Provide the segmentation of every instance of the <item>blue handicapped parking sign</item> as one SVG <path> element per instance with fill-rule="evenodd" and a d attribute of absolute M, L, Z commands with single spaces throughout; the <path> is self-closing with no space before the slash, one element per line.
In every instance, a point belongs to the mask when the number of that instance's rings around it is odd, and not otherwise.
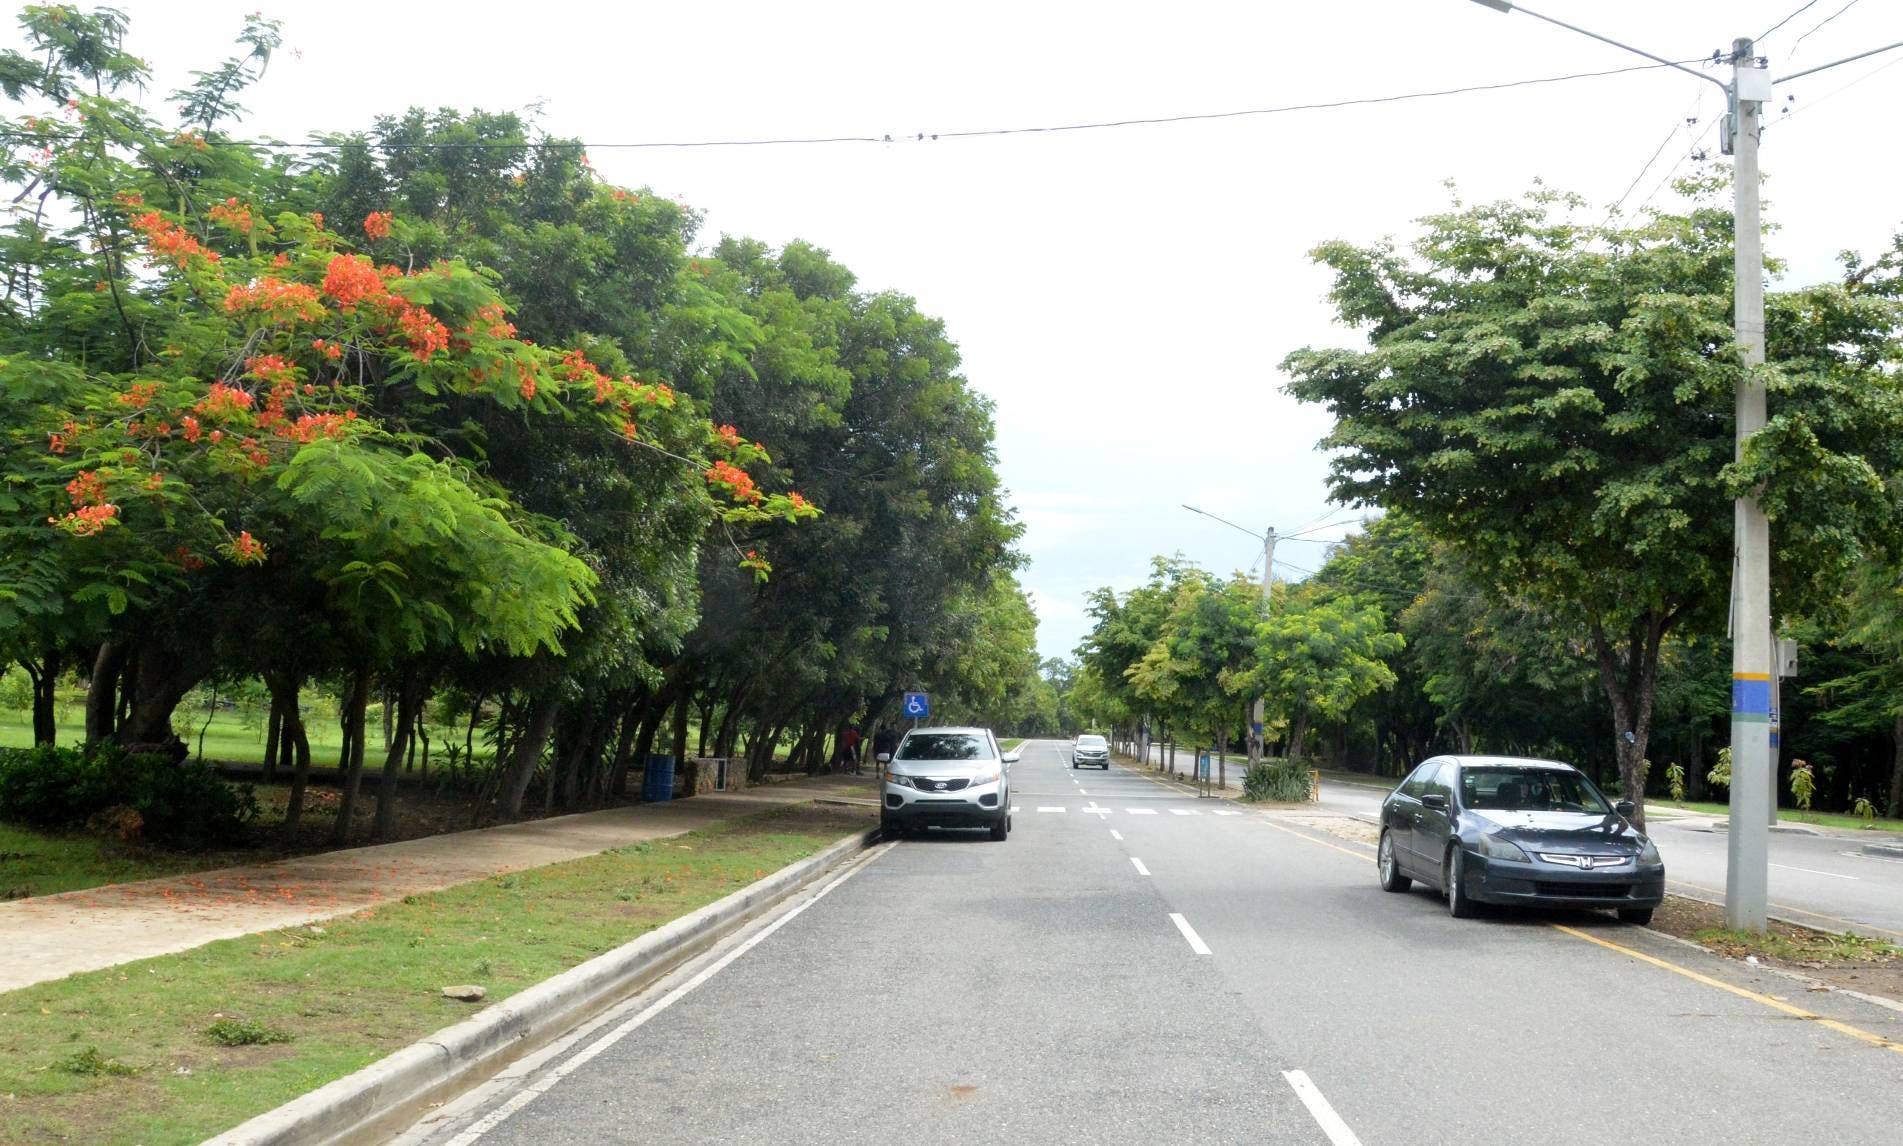
<path fill-rule="evenodd" d="M 922 718 L 930 716 L 930 708 L 927 695 L 923 692 L 909 692 L 904 695 L 903 704 L 903 710 L 905 715 L 910 718 Z"/>

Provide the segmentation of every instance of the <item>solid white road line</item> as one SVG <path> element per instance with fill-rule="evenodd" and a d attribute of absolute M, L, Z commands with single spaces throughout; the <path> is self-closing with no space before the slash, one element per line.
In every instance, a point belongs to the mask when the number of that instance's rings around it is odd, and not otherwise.
<path fill-rule="evenodd" d="M 1207 945 L 1196 932 L 1181 913 L 1170 913 L 1169 917 L 1192 948 L 1193 952 L 1200 955 L 1209 955 L 1213 953 Z"/>
<path fill-rule="evenodd" d="M 1115 840 L 1122 841 L 1124 838 L 1119 831 L 1112 829 L 1110 834 L 1112 835 Z"/>
<path fill-rule="evenodd" d="M 1774 863 L 1769 863 L 1768 866 L 1803 872 L 1812 874 L 1852 880 L 1857 880 L 1859 877 L 1782 864 Z"/>
<path fill-rule="evenodd" d="M 1334 1146 L 1361 1146 L 1360 1141 L 1304 1072 L 1299 1070 L 1282 1072 L 1284 1076 Z"/>
<path fill-rule="evenodd" d="M 1150 872 L 1140 859 L 1136 857 L 1129 857 L 1138 874 L 1145 876 L 1150 876 Z"/>
<path fill-rule="evenodd" d="M 448 1146 L 468 1146 L 554 1087 L 566 1077 L 665 1010 L 776 932 L 895 845 L 888 844 L 871 852 L 807 899 L 740 944 L 724 956 L 573 1056 L 561 1062 L 499 1107 L 451 1139 Z"/>
<path fill-rule="evenodd" d="M 1125 810 L 1128 814 L 1137 815 L 1157 815 L 1157 809 L 1141 808 L 1126 808 Z"/>
<path fill-rule="evenodd" d="M 1040 813 L 1061 813 L 1065 812 L 1065 808 L 1060 806 L 1039 806 L 1036 810 Z"/>

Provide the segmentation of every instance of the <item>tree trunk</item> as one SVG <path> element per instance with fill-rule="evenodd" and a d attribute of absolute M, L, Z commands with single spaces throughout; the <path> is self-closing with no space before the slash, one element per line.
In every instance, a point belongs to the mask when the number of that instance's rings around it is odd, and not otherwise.
<path fill-rule="evenodd" d="M 287 708 L 286 726 L 282 733 L 281 752 L 295 751 L 291 791 L 284 824 L 286 837 L 294 839 L 301 820 L 301 814 L 308 780 L 311 758 L 310 746 L 297 701 L 297 687 L 294 683 L 291 693 L 291 702 Z"/>
<path fill-rule="evenodd" d="M 1895 721 L 1894 729 L 1895 747 L 1893 751 L 1892 770 L 1886 814 L 1891 817 L 1903 817 L 1903 715 L 1899 715 Z"/>
<path fill-rule="evenodd" d="M 560 700 L 552 696 L 535 701 L 529 708 L 528 721 L 511 754 L 502 794 L 504 816 L 511 819 L 519 818 L 527 789 L 532 780 L 560 711 Z"/>
<path fill-rule="evenodd" d="M 1291 719 L 1288 736 L 1287 757 L 1291 762 L 1303 759 L 1304 743 L 1309 719 L 1306 706 L 1298 706 Z"/>
<path fill-rule="evenodd" d="M 1633 824 L 1643 832 L 1645 825 L 1645 785 L 1646 761 L 1662 638 L 1677 614 L 1677 610 L 1667 613 L 1652 612 L 1634 622 L 1627 636 L 1623 658 L 1600 623 L 1594 621 L 1590 630 L 1603 690 L 1611 706 L 1615 725 L 1615 751 L 1619 769 L 1622 796 L 1634 804 Z"/>
<path fill-rule="evenodd" d="M 688 720 L 693 701 L 692 688 L 683 686 L 676 704 L 672 729 L 672 745 L 677 769 L 684 765 L 687 758 L 687 736 Z"/>
<path fill-rule="evenodd" d="M 635 742 L 631 764 L 632 769 L 645 778 L 648 758 L 652 753 L 658 730 L 668 711 L 668 703 L 658 696 L 651 699 L 643 711 Z"/>
<path fill-rule="evenodd" d="M 185 744 L 172 729 L 171 719 L 176 708 L 187 692 L 207 676 L 214 665 L 213 650 L 209 640 L 174 641 L 163 635 L 149 634 L 134 644 L 128 663 L 129 681 L 125 691 L 131 700 L 125 718 L 113 732 L 114 741 L 131 752 L 156 752 L 181 762 L 189 752 Z"/>
<path fill-rule="evenodd" d="M 32 685 L 32 719 L 34 742 L 36 746 L 53 745 L 57 739 L 56 704 L 56 684 L 63 663 L 59 649 L 51 648 L 38 660 L 23 658 L 20 662 L 28 674 Z"/>
<path fill-rule="evenodd" d="M 1227 729 L 1218 731 L 1217 742 L 1218 764 L 1218 788 L 1226 788 L 1226 755 L 1229 734 Z"/>
<path fill-rule="evenodd" d="M 276 777 L 278 755 L 283 722 L 280 702 L 276 692 L 271 692 L 270 699 L 266 743 L 262 761 L 261 776 L 262 780 L 267 783 L 273 782 Z"/>
<path fill-rule="evenodd" d="M 388 839 L 394 834 L 400 768 L 412 747 L 417 715 L 427 695 L 428 685 L 406 673 L 395 691 L 396 714 L 393 722 L 388 719 L 391 689 L 385 688 L 386 724 L 392 725 L 392 735 L 379 781 L 373 835 L 378 840 Z"/>
<path fill-rule="evenodd" d="M 699 719 L 696 756 L 703 758 L 708 757 L 709 733 L 715 705 L 713 695 L 709 693 L 708 700 L 697 708 Z"/>
<path fill-rule="evenodd" d="M 116 729 L 116 716 L 118 709 L 118 688 L 128 657 L 129 646 L 124 641 L 108 640 L 101 644 L 93 663 L 86 705 L 86 741 L 88 745 L 100 743 L 112 737 Z"/>
<path fill-rule="evenodd" d="M 330 835 L 331 844 L 341 846 L 348 841 L 354 809 L 359 795 L 365 759 L 366 721 L 372 674 L 369 667 L 365 666 L 354 671 L 343 705 L 344 744 L 341 757 L 343 764 L 342 789 L 337 816 Z"/>

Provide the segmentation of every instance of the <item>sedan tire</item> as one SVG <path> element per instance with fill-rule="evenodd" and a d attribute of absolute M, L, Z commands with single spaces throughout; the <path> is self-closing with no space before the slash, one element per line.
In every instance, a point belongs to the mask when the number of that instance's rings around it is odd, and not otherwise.
<path fill-rule="evenodd" d="M 1654 908 L 1623 908 L 1617 909 L 1617 917 L 1623 922 L 1640 926 L 1649 926 L 1653 918 Z"/>
<path fill-rule="evenodd" d="M 1457 845 L 1450 849 L 1445 866 L 1445 889 L 1448 909 L 1451 916 L 1458 919 L 1470 918 L 1476 913 L 1475 906 L 1464 891 L 1465 866 L 1464 850 Z"/>
<path fill-rule="evenodd" d="M 1394 848 L 1390 834 L 1384 830 L 1380 836 L 1377 859 L 1380 886 L 1387 892 L 1404 893 L 1410 889 L 1413 880 L 1400 872 L 1394 852 Z"/>

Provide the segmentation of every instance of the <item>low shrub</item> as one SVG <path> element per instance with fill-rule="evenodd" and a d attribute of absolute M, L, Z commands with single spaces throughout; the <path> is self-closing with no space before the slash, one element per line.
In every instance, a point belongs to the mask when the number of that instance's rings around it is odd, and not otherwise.
<path fill-rule="evenodd" d="M 251 787 L 227 784 L 206 763 L 173 763 L 159 756 L 126 754 L 112 747 L 84 749 L 41 746 L 30 749 L 0 750 L 0 819 L 46 828 L 65 829 L 86 827 L 130 842 L 136 839 L 173 846 L 221 845 L 237 842 L 260 810 Z"/>
<path fill-rule="evenodd" d="M 229 1047 L 286 1043 L 292 1040 L 290 1033 L 254 1020 L 234 1017 L 220 1017 L 205 1029 L 206 1038 L 219 1045 Z"/>
<path fill-rule="evenodd" d="M 1257 764 L 1246 772 L 1243 784 L 1243 798 L 1248 801 L 1305 802 L 1310 798 L 1310 769 L 1286 760 L 1268 760 Z"/>

